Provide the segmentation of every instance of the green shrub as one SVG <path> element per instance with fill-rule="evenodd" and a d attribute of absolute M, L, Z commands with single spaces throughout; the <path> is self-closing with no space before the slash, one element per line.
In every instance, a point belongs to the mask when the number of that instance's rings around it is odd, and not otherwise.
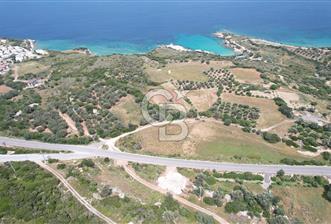
<path fill-rule="evenodd" d="M 94 164 L 93 160 L 89 159 L 83 159 L 80 164 L 79 166 L 82 167 L 87 167 L 94 168 L 95 166 L 95 162 Z"/>
<path fill-rule="evenodd" d="M 212 185 L 216 184 L 217 181 L 216 180 L 213 176 L 207 176 L 205 179 L 205 180 L 208 185 Z"/>
<path fill-rule="evenodd" d="M 0 154 L 7 154 L 7 149 L 4 147 L 0 147 Z"/>
<path fill-rule="evenodd" d="M 325 164 L 325 163 L 321 161 L 315 160 L 310 160 L 298 161 L 294 159 L 285 158 L 280 160 L 280 163 L 290 165 L 307 165 L 324 166 Z"/>
<path fill-rule="evenodd" d="M 312 152 L 317 152 L 317 149 L 312 146 L 308 145 L 304 145 L 303 147 L 304 149 L 309 151 Z"/>
<path fill-rule="evenodd" d="M 57 159 L 50 158 L 46 161 L 48 161 L 48 163 L 56 163 L 60 161 Z"/>
<path fill-rule="evenodd" d="M 238 213 L 239 211 L 243 211 L 247 210 L 247 204 L 243 201 L 236 200 L 234 201 L 228 202 L 225 206 L 225 211 L 228 213 Z"/>
<path fill-rule="evenodd" d="M 215 202 L 213 198 L 211 197 L 204 197 L 203 200 L 204 203 L 212 206 L 215 205 Z"/>
<path fill-rule="evenodd" d="M 321 154 L 323 159 L 326 160 L 331 160 L 331 153 L 324 151 L 326 152 L 322 152 Z"/>
<path fill-rule="evenodd" d="M 196 215 L 196 217 L 195 217 L 197 221 L 197 223 L 202 224 L 215 224 L 215 222 L 212 216 L 210 216 L 200 212 L 197 212 Z"/>
<path fill-rule="evenodd" d="M 293 146 L 293 147 L 297 148 L 300 146 L 298 144 L 293 141 L 289 139 L 287 139 L 286 141 L 285 139 L 285 144 L 289 146 Z"/>
<path fill-rule="evenodd" d="M 263 139 L 270 143 L 274 144 L 275 143 L 280 142 L 281 139 L 280 138 L 277 134 L 265 132 L 263 134 Z"/>
<path fill-rule="evenodd" d="M 324 190 L 323 196 L 329 201 L 331 202 L 331 184 L 327 185 L 325 185 Z"/>
<path fill-rule="evenodd" d="M 57 165 L 57 169 L 65 169 L 66 165 L 66 164 L 61 163 Z"/>

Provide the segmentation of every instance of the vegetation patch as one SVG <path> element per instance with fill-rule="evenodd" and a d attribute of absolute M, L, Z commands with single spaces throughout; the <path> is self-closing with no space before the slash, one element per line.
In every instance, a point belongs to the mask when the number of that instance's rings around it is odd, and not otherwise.
<path fill-rule="evenodd" d="M 317 152 L 318 148 L 330 149 L 331 145 L 331 124 L 326 124 L 322 126 L 316 123 L 310 122 L 306 122 L 300 119 L 288 130 L 289 134 L 289 138 L 285 140 L 289 144 L 293 145 L 294 147 L 313 152 Z"/>
<path fill-rule="evenodd" d="M 278 108 L 276 104 L 270 99 L 259 98 L 244 96 L 240 96 L 233 94 L 227 93 L 223 93 L 221 96 L 224 101 L 234 103 L 246 105 L 249 105 L 250 107 L 254 107 L 258 108 L 260 112 L 260 116 L 257 122 L 257 127 L 260 128 L 267 128 L 274 125 L 279 123 L 285 120 L 285 116 L 282 115 L 278 110 Z"/>
<path fill-rule="evenodd" d="M 331 204 L 326 199 L 322 197 L 323 191 L 324 191 L 322 187 L 313 188 L 309 187 L 299 186 L 273 186 L 272 189 L 273 194 L 278 196 L 281 200 L 284 207 L 285 213 L 291 218 L 296 217 L 304 223 L 328 223 L 331 218 L 330 214 Z"/>
<path fill-rule="evenodd" d="M 228 126 L 232 123 L 237 124 L 244 128 L 242 129 L 247 132 L 251 132 L 253 127 L 254 129 L 256 125 L 256 122 L 259 118 L 260 114 L 259 113 L 259 109 L 255 107 L 251 107 L 247 105 L 237 104 L 235 103 L 233 104 L 229 102 L 225 102 L 220 99 L 206 112 L 200 113 L 200 115 L 204 115 L 208 117 L 212 116 L 216 119 L 220 119 L 224 121 L 224 125 Z"/>
<path fill-rule="evenodd" d="M 91 214 L 70 195 L 70 193 L 64 193 L 65 191 L 59 185 L 59 181 L 49 173 L 48 173 L 32 162 L 13 162 L 10 164 L 4 164 L 0 165 L 0 222 L 9 223 L 87 223 L 85 222 L 101 223 L 101 220 L 98 219 Z"/>
<path fill-rule="evenodd" d="M 50 150 L 34 149 L 22 148 L 14 147 L 16 148 L 10 147 L 4 147 L 0 146 L 0 154 L 26 154 L 49 153 L 69 153 L 69 151 L 61 150 L 60 151 L 54 150 Z"/>

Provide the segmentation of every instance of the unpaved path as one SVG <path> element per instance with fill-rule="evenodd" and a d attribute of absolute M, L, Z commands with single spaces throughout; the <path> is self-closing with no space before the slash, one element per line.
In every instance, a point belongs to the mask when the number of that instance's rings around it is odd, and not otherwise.
<path fill-rule="evenodd" d="M 62 175 L 52 168 L 46 164 L 40 161 L 37 162 L 37 164 L 41 167 L 53 174 L 57 179 L 61 181 L 61 182 L 72 194 L 82 205 L 92 213 L 107 223 L 111 224 L 115 224 L 115 222 L 100 212 L 96 209 L 79 194 Z"/>
<path fill-rule="evenodd" d="M 216 214 L 191 202 L 177 195 L 173 195 L 173 198 L 180 203 L 186 206 L 194 209 L 208 215 L 212 216 L 218 223 L 223 224 L 228 224 L 228 222 L 227 221 Z M 143 179 L 135 173 L 136 172 L 129 167 L 128 166 L 124 166 L 125 171 L 135 180 L 139 182 L 145 186 L 155 191 L 157 191 L 163 194 L 167 194 L 168 192 L 165 190 Z"/>
<path fill-rule="evenodd" d="M 284 120 L 280 122 L 269 127 L 262 129 L 260 130 L 263 132 L 267 132 L 272 130 L 282 125 L 289 123 L 294 123 L 294 120 Z"/>

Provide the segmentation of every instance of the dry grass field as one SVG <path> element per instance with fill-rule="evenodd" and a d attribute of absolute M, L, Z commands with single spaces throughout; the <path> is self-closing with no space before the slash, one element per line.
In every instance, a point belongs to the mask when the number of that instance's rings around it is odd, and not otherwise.
<path fill-rule="evenodd" d="M 232 62 L 228 61 L 212 61 L 208 64 L 199 62 L 192 61 L 190 62 L 184 62 L 168 63 L 165 67 L 161 68 L 157 68 L 156 66 L 147 66 L 146 71 L 151 80 L 157 82 L 163 82 L 167 81 L 171 79 L 182 80 L 203 81 L 207 81 L 207 76 L 203 75 L 203 72 L 208 70 L 211 68 L 217 69 L 232 66 Z"/>
<path fill-rule="evenodd" d="M 260 76 L 260 73 L 254 69 L 248 68 L 234 68 L 229 70 L 234 74 L 235 77 L 239 82 L 253 84 L 260 84 L 264 82 Z"/>
<path fill-rule="evenodd" d="M 188 120 L 189 134 L 184 140 L 175 142 L 171 141 L 168 142 L 159 140 L 158 131 L 158 127 L 153 127 L 143 130 L 123 139 L 119 143 L 121 150 L 130 150 L 122 146 L 124 142 L 139 142 L 143 149 L 134 152 L 140 153 L 153 154 L 171 156 L 178 156 L 186 158 L 223 161 L 249 163 L 277 163 L 284 158 L 292 158 L 300 160 L 305 158 L 294 150 L 281 143 L 275 144 L 270 144 L 263 140 L 261 137 L 251 133 L 247 133 L 234 126 L 226 126 L 211 119 L 206 121 Z M 175 125 L 166 127 L 169 134 L 178 133 L 180 129 Z"/>
<path fill-rule="evenodd" d="M 281 114 L 278 110 L 278 106 L 275 104 L 273 100 L 269 99 L 252 97 L 235 95 L 236 94 L 230 93 L 222 93 L 221 98 L 225 101 L 233 103 L 244 104 L 251 106 L 253 106 L 259 108 L 261 112 L 261 115 L 257 122 L 257 127 L 262 129 L 265 128 L 272 126 L 281 122 L 285 120 L 286 118 L 285 116 Z"/>
<path fill-rule="evenodd" d="M 115 114 L 123 123 L 127 125 L 130 123 L 135 125 L 139 125 L 142 118 L 141 110 L 139 106 L 135 101 L 134 97 L 130 95 L 125 96 L 127 97 L 122 97 L 118 103 L 114 106 L 111 108 L 111 112 Z"/>
<path fill-rule="evenodd" d="M 298 217 L 303 223 L 312 224 L 329 224 L 331 219 L 331 203 L 322 197 L 323 189 L 321 188 L 312 188 L 297 186 L 273 186 L 272 191 L 273 193 L 281 198 L 284 205 L 285 211 L 290 217 Z"/>
<path fill-rule="evenodd" d="M 49 66 L 46 66 L 40 63 L 34 61 L 31 61 L 27 62 L 21 63 L 16 67 L 17 71 L 17 75 L 20 76 L 29 73 L 35 74 L 47 71 L 49 68 Z"/>

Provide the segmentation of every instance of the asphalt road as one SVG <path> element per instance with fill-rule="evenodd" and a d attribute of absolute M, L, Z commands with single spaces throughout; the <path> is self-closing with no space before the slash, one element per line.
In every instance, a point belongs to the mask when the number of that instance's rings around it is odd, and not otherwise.
<path fill-rule="evenodd" d="M 66 160 L 71 159 L 75 159 L 91 157 L 108 157 L 117 160 L 122 160 L 147 164 L 179 167 L 201 169 L 206 169 L 222 171 L 227 171 L 248 172 L 270 174 L 275 174 L 278 170 L 283 169 L 286 174 L 313 175 L 327 176 L 331 177 L 331 167 L 325 166 L 299 166 L 277 165 L 253 164 L 242 164 L 234 163 L 216 162 L 195 160 L 191 160 L 171 158 L 152 156 L 121 152 L 114 146 L 107 150 L 100 149 L 95 145 L 82 146 L 78 145 L 52 144 L 35 141 L 29 141 L 21 139 L 17 139 L 4 137 L 0 137 L 0 145 L 13 146 L 49 150 L 61 150 L 74 151 L 70 154 L 66 153 L 56 154 L 36 154 L 14 155 L 0 155 L 0 162 L 11 161 L 18 161 L 27 160 L 38 161 L 43 160 L 46 158 L 54 158 Z"/>

